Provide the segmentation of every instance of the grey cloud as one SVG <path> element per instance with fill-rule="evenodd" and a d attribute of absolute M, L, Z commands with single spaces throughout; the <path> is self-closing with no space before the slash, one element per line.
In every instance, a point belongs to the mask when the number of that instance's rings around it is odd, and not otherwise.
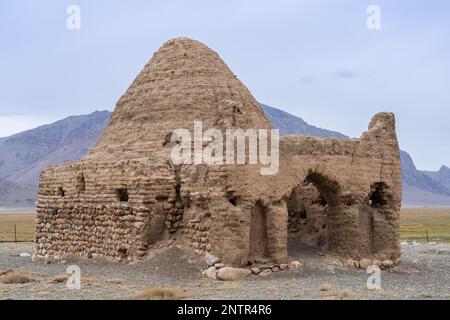
<path fill-rule="evenodd" d="M 301 77 L 299 81 L 301 83 L 299 84 L 306 85 L 310 85 L 317 81 L 318 79 L 317 77 L 311 76 L 304 76 L 302 77 Z"/>
<path fill-rule="evenodd" d="M 336 77 L 340 79 L 353 79 L 357 77 L 357 75 L 355 71 L 347 69 L 341 69 L 336 72 Z"/>

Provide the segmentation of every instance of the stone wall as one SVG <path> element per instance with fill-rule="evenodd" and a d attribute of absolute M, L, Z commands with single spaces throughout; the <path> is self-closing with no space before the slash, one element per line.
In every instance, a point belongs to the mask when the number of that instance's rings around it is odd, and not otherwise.
<path fill-rule="evenodd" d="M 114 162 L 85 161 L 63 166 L 53 167 L 44 171 L 41 177 L 37 214 L 36 237 L 38 256 L 61 254 L 86 255 L 100 255 L 120 259 L 141 257 L 147 253 L 149 241 L 148 231 L 157 229 L 158 238 L 153 238 L 154 242 L 161 240 L 176 229 L 176 221 L 167 225 L 167 232 L 160 226 L 166 226 L 167 220 L 174 219 L 180 221 L 179 215 L 182 211 L 174 210 L 176 198 L 176 185 L 173 175 L 167 166 L 159 165 L 148 159 L 137 159 Z M 158 216 L 160 201 L 164 201 L 162 216 Z"/>

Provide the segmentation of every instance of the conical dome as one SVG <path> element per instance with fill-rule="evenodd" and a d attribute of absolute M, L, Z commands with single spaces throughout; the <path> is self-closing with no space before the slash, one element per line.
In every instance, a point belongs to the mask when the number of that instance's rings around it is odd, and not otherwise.
<path fill-rule="evenodd" d="M 89 157 L 105 156 L 151 156 L 159 153 L 173 130 L 182 128 L 193 132 L 194 121 L 203 121 L 203 130 L 214 128 L 222 130 L 227 128 L 256 129 L 270 129 L 271 125 L 257 102 L 246 87 L 241 83 L 217 54 L 199 41 L 183 38 L 178 38 L 166 42 L 154 55 L 118 102 L 107 129 L 97 144 L 91 151 Z"/>

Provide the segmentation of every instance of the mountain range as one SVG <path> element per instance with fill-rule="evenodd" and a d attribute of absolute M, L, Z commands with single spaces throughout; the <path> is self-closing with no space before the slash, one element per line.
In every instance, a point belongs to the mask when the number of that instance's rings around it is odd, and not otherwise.
<path fill-rule="evenodd" d="M 96 142 L 107 126 L 111 113 L 107 111 L 97 111 L 88 115 L 72 116 L 56 122 L 0 139 L 0 208 L 32 209 L 35 205 L 40 173 L 42 169 L 48 166 L 77 160 L 83 157 Z M 444 165 L 438 172 L 422 171 L 417 169 L 410 155 L 406 151 L 401 151 L 404 196 L 403 197 L 403 206 L 450 206 L 450 169 Z M 297 134 L 321 137 L 334 137 L 344 139 L 350 138 L 341 133 L 316 127 L 307 123 L 302 119 L 276 108 L 261 104 L 265 113 L 275 128 L 279 129 L 281 135 Z"/>

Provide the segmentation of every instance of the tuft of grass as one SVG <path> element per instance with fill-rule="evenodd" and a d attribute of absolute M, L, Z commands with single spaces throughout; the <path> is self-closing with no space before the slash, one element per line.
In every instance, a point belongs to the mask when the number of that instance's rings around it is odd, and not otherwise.
<path fill-rule="evenodd" d="M 326 282 L 326 283 L 321 284 L 320 287 L 320 291 L 330 291 L 332 287 L 331 284 Z"/>
<path fill-rule="evenodd" d="M 186 299 L 192 297 L 191 293 L 182 289 L 176 288 L 148 288 L 136 296 L 135 299 L 142 300 L 175 300 Z"/>
<path fill-rule="evenodd" d="M 70 276 L 71 275 L 67 273 L 63 273 L 52 277 L 51 280 L 52 282 L 61 283 L 66 282 Z"/>
<path fill-rule="evenodd" d="M 26 274 L 18 272 L 12 271 L 13 272 L 6 273 L 1 280 L 4 284 L 22 284 L 32 282 L 34 281 L 31 277 Z"/>
<path fill-rule="evenodd" d="M 353 295 L 353 292 L 351 290 L 347 289 L 340 291 L 339 294 L 340 295 L 338 295 L 340 299 L 351 299 Z"/>
<path fill-rule="evenodd" d="M 433 298 L 433 294 L 426 292 L 424 294 L 423 292 L 421 296 L 424 298 L 429 298 L 429 299 Z"/>
<path fill-rule="evenodd" d="M 121 284 L 122 282 L 122 280 L 117 278 L 113 278 L 109 279 L 106 279 L 105 282 L 113 284 Z"/>
<path fill-rule="evenodd" d="M 13 270 L 9 269 L 5 269 L 7 270 L 0 270 L 0 276 L 2 276 L 8 273 L 13 272 Z"/>
<path fill-rule="evenodd" d="M 82 283 L 87 285 L 90 286 L 97 286 L 99 285 L 97 280 L 96 278 L 87 276 L 88 277 L 82 277 L 81 281 Z"/>

